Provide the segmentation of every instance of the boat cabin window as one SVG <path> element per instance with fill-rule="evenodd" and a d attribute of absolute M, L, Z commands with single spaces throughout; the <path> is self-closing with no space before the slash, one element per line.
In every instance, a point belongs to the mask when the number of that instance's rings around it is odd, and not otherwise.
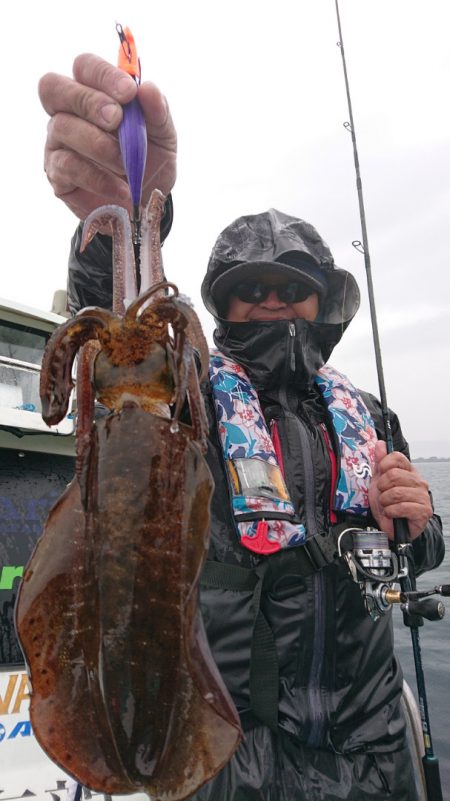
<path fill-rule="evenodd" d="M 43 332 L 17 324 L 0 322 L 0 356 L 8 357 L 11 359 L 34 364 L 40 366 L 44 349 L 50 335 L 47 333 Z"/>
<path fill-rule="evenodd" d="M 30 328 L 16 324 L 2 322 L 0 326 L 0 407 L 40 413 L 41 409 L 39 394 L 40 367 L 44 350 L 49 334 Z"/>

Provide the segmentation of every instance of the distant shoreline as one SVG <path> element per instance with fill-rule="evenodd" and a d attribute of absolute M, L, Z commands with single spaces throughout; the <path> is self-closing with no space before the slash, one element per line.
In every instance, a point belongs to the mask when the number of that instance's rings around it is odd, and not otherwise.
<path fill-rule="evenodd" d="M 413 458 L 410 460 L 414 463 L 423 463 L 446 462 L 450 462 L 450 457 L 439 457 L 434 456 L 430 457 L 421 457 Z"/>

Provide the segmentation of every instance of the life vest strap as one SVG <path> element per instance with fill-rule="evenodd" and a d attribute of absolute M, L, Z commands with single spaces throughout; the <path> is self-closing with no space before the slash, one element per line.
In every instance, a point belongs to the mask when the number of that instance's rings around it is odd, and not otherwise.
<path fill-rule="evenodd" d="M 267 560 L 254 569 L 246 569 L 239 566 L 207 561 L 203 569 L 200 584 L 204 587 L 237 591 L 245 591 L 252 592 L 253 622 L 250 669 L 250 691 L 251 711 L 256 720 L 268 726 L 272 731 L 277 732 L 278 726 L 278 689 L 279 679 L 278 662 L 273 632 L 261 609 L 261 602 L 264 580 L 269 564 Z"/>
<path fill-rule="evenodd" d="M 267 558 L 256 567 L 248 569 L 240 566 L 221 563 L 209 560 L 205 563 L 200 581 L 200 587 L 252 593 L 253 623 L 251 649 L 250 676 L 250 698 L 251 708 L 244 713 L 246 728 L 252 728 L 252 721 L 263 723 L 276 733 L 278 729 L 278 709 L 279 673 L 276 646 L 273 632 L 261 608 L 262 592 L 268 590 L 275 596 L 281 599 L 304 591 L 305 587 L 303 578 L 312 574 L 318 569 L 313 563 L 308 552 L 308 545 L 302 548 L 285 550 L 278 553 L 276 561 Z M 283 586 L 283 579 L 287 579 L 288 584 Z"/>

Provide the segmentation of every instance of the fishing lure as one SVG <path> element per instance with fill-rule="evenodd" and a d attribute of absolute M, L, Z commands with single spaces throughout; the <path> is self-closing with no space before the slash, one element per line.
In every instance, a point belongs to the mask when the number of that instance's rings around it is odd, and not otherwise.
<path fill-rule="evenodd" d="M 123 117 L 119 129 L 119 142 L 124 165 L 130 189 L 133 206 L 134 239 L 137 244 L 139 240 L 140 212 L 143 179 L 147 156 L 147 133 L 145 119 L 139 101 L 136 97 L 123 107 Z M 117 23 L 116 28 L 120 41 L 118 61 L 118 67 L 131 76 L 139 86 L 141 80 L 141 68 L 133 35 L 127 26 L 124 30 L 121 25 Z"/>

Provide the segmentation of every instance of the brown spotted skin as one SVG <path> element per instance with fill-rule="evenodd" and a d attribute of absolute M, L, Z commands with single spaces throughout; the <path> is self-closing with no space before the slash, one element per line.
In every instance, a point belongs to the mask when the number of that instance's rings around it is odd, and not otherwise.
<path fill-rule="evenodd" d="M 85 786 L 105 793 L 147 792 L 155 798 L 176 801 L 187 797 L 222 768 L 240 741 L 239 720 L 210 655 L 197 609 L 198 579 L 206 553 L 212 478 L 189 427 L 180 425 L 177 433 L 170 432 L 171 422 L 150 414 L 132 405 L 96 423 L 84 467 L 89 473 L 86 511 L 82 505 L 76 480 L 52 510 L 22 585 L 17 621 L 20 637 L 31 670 L 32 696 L 31 711 L 33 730 L 49 756 Z M 123 458 L 131 442 L 140 442 L 129 461 Z"/>
<path fill-rule="evenodd" d="M 115 282 L 121 289 L 115 296 L 114 312 L 88 307 L 55 331 L 47 346 L 41 373 L 42 414 L 48 424 L 57 423 L 67 412 L 72 386 L 72 364 L 80 350 L 77 378 L 77 445 L 76 476 L 49 514 L 42 536 L 25 571 L 16 608 L 17 629 L 29 669 L 32 687 L 30 714 L 35 735 L 50 757 L 85 787 L 105 794 L 147 792 L 154 801 L 183 801 L 217 773 L 231 757 L 242 737 L 238 716 L 210 653 L 197 605 L 199 577 L 206 553 L 209 523 L 209 503 L 214 484 L 204 459 L 208 427 L 194 354 L 199 358 L 201 380 L 208 370 L 208 347 L 192 305 L 169 282 L 155 283 L 136 298 L 132 247 L 122 209 L 103 207 L 85 220 L 85 237 L 93 236 L 99 220 L 112 219 Z M 148 234 L 153 256 L 159 248 L 158 214 L 151 216 Z M 94 399 L 110 409 L 109 415 L 93 422 Z M 146 270 L 152 281 L 162 270 L 158 261 Z M 188 406 L 192 425 L 180 424 L 178 418 Z"/>

